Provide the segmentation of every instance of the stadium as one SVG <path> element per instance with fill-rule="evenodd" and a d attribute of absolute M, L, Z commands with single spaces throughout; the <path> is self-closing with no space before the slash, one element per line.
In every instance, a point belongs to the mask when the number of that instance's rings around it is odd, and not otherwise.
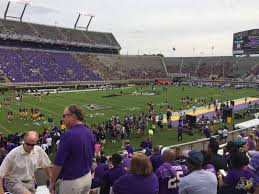
<path fill-rule="evenodd" d="M 23 7 L 21 15 L 13 16 L 9 14 L 9 8 L 14 2 L 9 0 L 4 13 L 0 18 L 0 129 L 1 163 L 7 154 L 21 145 L 26 144 L 23 139 L 27 137 L 26 132 L 33 130 L 39 133 L 38 145 L 43 149 L 54 164 L 61 136 L 69 131 L 64 120 L 69 113 L 62 113 L 68 105 L 75 104 L 79 105 L 83 112 L 84 119 L 83 123 L 91 132 L 95 139 L 95 156 L 91 167 L 92 179 L 91 193 L 170 193 L 193 193 L 182 190 L 180 177 L 176 178 L 176 174 L 165 177 L 159 175 L 159 170 L 163 165 L 163 154 L 167 152 L 176 165 L 189 167 L 188 172 L 185 177 L 192 175 L 191 169 L 187 164 L 190 150 L 197 151 L 208 151 L 202 157 L 202 163 L 207 159 L 207 163 L 213 167 L 219 193 L 227 193 L 237 191 L 245 193 L 258 193 L 258 176 L 259 130 L 259 56 L 259 29 L 250 29 L 239 32 L 233 32 L 233 41 L 232 56 L 171 57 L 160 54 L 126 55 L 120 54 L 122 47 L 113 32 L 100 32 L 88 30 L 94 16 L 79 12 L 73 28 L 54 26 L 23 21 L 23 16 L 30 4 L 26 2 L 21 2 Z M 152 192 L 138 191 L 119 191 L 118 182 L 106 180 L 109 172 L 123 164 L 124 170 L 121 175 L 132 172 L 129 164 L 125 165 L 124 161 L 134 160 L 135 153 L 137 157 L 149 157 L 153 171 L 158 177 L 158 188 L 153 188 Z M 238 160 L 244 160 L 245 155 L 249 160 L 239 165 L 244 169 L 251 168 L 246 178 L 241 176 L 230 188 L 232 168 L 231 158 Z M 46 184 L 48 178 L 40 169 L 35 174 L 38 188 L 36 193 L 49 193 Z M 97 170 L 100 163 L 107 166 L 106 173 L 97 177 Z M 78 25 L 78 21 L 83 17 L 89 18 L 88 24 L 84 27 Z M 225 168 L 217 167 L 216 155 L 223 162 L 228 163 Z M 164 185 L 160 181 L 161 177 L 166 178 L 166 184 L 173 184 L 164 191 Z M 230 175 L 224 180 L 220 173 L 222 169 Z M 241 179 L 250 180 L 251 184 L 241 182 Z M 208 152 L 216 148 L 217 153 Z M 237 148 L 233 154 L 230 148 Z M 105 158 L 105 162 L 100 162 L 100 158 Z M 0 167 L 0 178 L 3 173 Z M 8 185 L 8 181 L 0 186 Z M 250 167 L 255 163 L 256 167 Z M 117 177 L 117 181 L 123 181 Z M 186 151 L 188 156 L 184 157 Z M 116 164 L 117 159 L 120 164 Z"/>

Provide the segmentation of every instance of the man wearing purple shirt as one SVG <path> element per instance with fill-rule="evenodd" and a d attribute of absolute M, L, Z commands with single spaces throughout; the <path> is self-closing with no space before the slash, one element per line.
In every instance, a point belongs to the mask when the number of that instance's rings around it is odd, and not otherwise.
<path fill-rule="evenodd" d="M 150 159 L 153 169 L 154 172 L 157 170 L 162 163 L 162 157 L 160 153 L 159 147 L 158 146 L 154 146 L 153 151 L 153 153 L 150 157 Z"/>
<path fill-rule="evenodd" d="M 117 154 L 113 154 L 112 157 L 112 162 L 113 168 L 109 169 L 105 175 L 104 176 L 101 187 L 101 191 L 99 191 L 103 194 L 109 194 L 110 192 L 110 187 L 112 187 L 114 182 L 121 177 L 121 176 L 126 174 L 127 172 L 124 168 L 122 164 L 122 159 L 121 155 Z"/>
<path fill-rule="evenodd" d="M 205 134 L 206 138 L 211 138 L 211 132 L 208 126 L 205 126 L 204 130 L 203 128 L 203 133 Z"/>
<path fill-rule="evenodd" d="M 84 115 L 82 110 L 79 106 L 75 105 L 70 105 L 65 108 L 63 115 L 63 119 L 64 123 L 68 130 L 61 136 L 59 147 L 57 151 L 56 155 L 52 169 L 52 180 L 50 180 L 50 185 L 49 187 L 50 193 L 53 193 L 55 188 L 58 188 L 57 194 L 85 193 L 87 193 L 90 191 L 91 183 L 91 170 L 92 162 L 94 155 L 94 149 L 95 139 L 91 130 L 85 127 L 83 123 L 84 119 Z M 57 180 L 57 187 L 53 188 L 56 182 Z"/>
<path fill-rule="evenodd" d="M 96 188 L 100 187 L 100 186 L 102 183 L 103 178 L 105 174 L 109 169 L 109 166 L 106 164 L 101 162 L 101 158 L 102 157 L 98 156 L 97 155 L 96 160 L 97 165 L 94 172 L 94 178 L 92 179 L 92 183 L 91 188 Z"/>
<path fill-rule="evenodd" d="M 123 152 L 123 157 L 122 166 L 123 166 L 125 170 L 129 170 L 131 161 L 131 158 L 128 157 L 128 153 L 125 149 Z"/>
<path fill-rule="evenodd" d="M 129 156 L 133 156 L 132 155 L 134 151 L 134 148 L 130 145 L 130 141 L 128 140 L 126 141 L 125 142 L 125 146 L 126 144 L 125 150 L 128 152 Z"/>
<path fill-rule="evenodd" d="M 178 187 L 179 179 L 184 176 L 187 175 L 187 167 L 183 165 L 179 165 L 175 163 L 175 161 L 176 155 L 174 151 L 170 149 L 164 151 L 163 156 L 162 155 L 164 163 L 157 169 L 155 173 L 157 176 L 159 183 L 159 194 L 178 194 Z"/>
<path fill-rule="evenodd" d="M 142 149 L 146 149 L 147 148 L 152 149 L 153 147 L 152 141 L 148 138 L 147 138 L 141 142 L 140 146 Z"/>

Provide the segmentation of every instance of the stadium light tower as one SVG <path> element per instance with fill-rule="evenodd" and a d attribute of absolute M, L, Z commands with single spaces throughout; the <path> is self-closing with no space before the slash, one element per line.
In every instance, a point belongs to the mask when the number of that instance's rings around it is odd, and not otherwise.
<path fill-rule="evenodd" d="M 88 31 L 88 29 L 93 18 L 94 17 L 96 17 L 92 14 L 91 14 L 84 12 L 80 11 L 79 10 L 78 15 L 76 22 L 74 26 L 74 29 L 83 29 L 87 31 Z M 90 18 L 86 27 L 78 26 L 78 23 L 81 17 L 81 16 L 85 16 Z"/>
<path fill-rule="evenodd" d="M 30 0 L 9 0 L 6 8 L 4 14 L 4 19 L 10 18 L 17 19 L 18 19 L 22 22 L 23 17 L 26 9 L 29 4 L 30 6 L 31 2 Z M 11 4 L 11 2 L 24 5 L 23 8 L 22 12 L 20 16 L 21 17 L 19 17 L 8 15 L 8 11 Z"/>

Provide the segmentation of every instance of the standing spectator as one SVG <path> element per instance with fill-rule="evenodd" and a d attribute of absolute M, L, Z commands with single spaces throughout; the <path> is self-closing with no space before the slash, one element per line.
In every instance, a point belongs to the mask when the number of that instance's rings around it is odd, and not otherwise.
<path fill-rule="evenodd" d="M 1 166 L 2 162 L 6 156 L 8 152 L 7 151 L 4 147 L 4 145 L 1 141 L 0 143 L 0 164 Z"/>
<path fill-rule="evenodd" d="M 113 192 L 116 194 L 121 194 L 119 193 L 128 194 L 157 194 L 158 192 L 159 186 L 157 178 L 153 172 L 152 170 L 152 166 L 148 158 L 148 157 L 143 154 L 139 153 L 133 155 L 130 168 L 130 173 L 120 177 L 114 184 L 113 187 Z"/>
<path fill-rule="evenodd" d="M 196 111 L 196 106 L 194 104 L 192 108 L 193 112 L 193 115 L 195 115 Z"/>
<path fill-rule="evenodd" d="M 102 151 L 102 144 L 100 142 L 96 142 L 95 145 L 95 156 L 99 156 L 100 154 L 101 149 Z"/>
<path fill-rule="evenodd" d="M 122 144 L 121 148 L 124 148 L 125 146 L 126 130 L 124 126 L 122 126 L 121 128 L 121 132 L 120 130 Z"/>
<path fill-rule="evenodd" d="M 48 154 L 48 144 L 47 146 L 46 142 L 44 142 L 41 144 L 41 148 Z"/>
<path fill-rule="evenodd" d="M 206 125 L 204 129 L 203 128 L 203 132 L 206 137 L 207 138 L 211 138 L 211 132 L 208 126 Z"/>
<path fill-rule="evenodd" d="M 228 129 L 225 125 L 224 128 L 222 132 L 222 141 L 223 139 L 222 143 L 226 143 L 228 135 Z"/>
<path fill-rule="evenodd" d="M 56 180 L 59 189 L 56 192 L 59 194 L 84 193 L 88 193 L 90 191 L 91 183 L 91 170 L 92 162 L 94 155 L 94 148 L 95 140 L 92 132 L 83 123 L 84 119 L 84 115 L 82 110 L 79 106 L 75 105 L 68 105 L 64 110 L 63 115 L 64 123 L 68 129 L 61 137 L 58 150 L 55 157 L 54 164 L 52 168 L 53 178 L 50 183 L 49 189 L 52 194 Z M 57 181 L 58 177 L 60 179 Z"/>
<path fill-rule="evenodd" d="M 181 123 L 180 122 L 177 129 L 178 135 L 178 141 L 182 141 L 183 137 L 182 139 L 183 127 Z"/>
<path fill-rule="evenodd" d="M 44 168 L 46 173 L 51 181 L 50 165 L 51 163 L 47 155 L 43 149 L 39 146 L 37 144 L 39 137 L 38 133 L 34 131 L 30 131 L 25 134 L 24 139 L 24 144 L 19 146 L 15 148 L 7 155 L 2 164 L 0 168 L 0 194 L 4 193 L 3 188 L 3 178 L 5 179 L 4 186 L 8 191 L 15 194 L 20 193 L 18 194 L 29 193 L 34 193 L 35 189 L 34 174 L 37 168 Z"/>
<path fill-rule="evenodd" d="M 46 139 L 46 143 L 48 147 L 47 151 L 48 155 L 52 154 L 52 138 L 50 134 L 49 133 Z"/>
<path fill-rule="evenodd" d="M 217 192 L 217 180 L 216 175 L 212 173 L 202 169 L 203 158 L 203 154 L 199 151 L 193 150 L 187 153 L 186 157 L 188 169 L 189 169 L 191 173 L 181 179 L 180 178 L 179 189 L 179 194 L 216 194 Z"/>

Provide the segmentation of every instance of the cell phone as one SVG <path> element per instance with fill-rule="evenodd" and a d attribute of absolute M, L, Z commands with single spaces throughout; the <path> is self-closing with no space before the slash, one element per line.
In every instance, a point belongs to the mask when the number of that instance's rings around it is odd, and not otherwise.
<path fill-rule="evenodd" d="M 219 171 L 224 177 L 228 174 L 227 173 L 225 170 L 221 169 L 219 169 Z"/>

